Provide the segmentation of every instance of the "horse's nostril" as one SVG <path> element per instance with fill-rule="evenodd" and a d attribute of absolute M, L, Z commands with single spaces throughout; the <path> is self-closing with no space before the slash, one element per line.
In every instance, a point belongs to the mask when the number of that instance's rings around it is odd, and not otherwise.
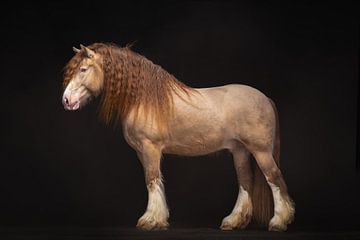
<path fill-rule="evenodd" d="M 66 105 L 69 105 L 69 102 L 67 97 L 64 97 L 64 101 Z"/>

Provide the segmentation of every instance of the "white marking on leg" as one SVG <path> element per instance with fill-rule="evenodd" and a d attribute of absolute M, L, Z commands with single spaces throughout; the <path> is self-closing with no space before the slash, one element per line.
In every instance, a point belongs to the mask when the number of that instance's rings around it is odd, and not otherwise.
<path fill-rule="evenodd" d="M 280 188 L 272 183 L 270 182 L 267 183 L 270 185 L 273 194 L 274 202 L 274 215 L 280 215 L 283 210 L 282 210 L 284 206 L 284 202 L 280 194 Z"/>
<path fill-rule="evenodd" d="M 241 185 L 240 187 L 238 197 L 235 205 L 233 210 L 230 215 L 229 215 L 223 219 L 221 227 L 222 229 L 227 230 L 239 227 L 241 228 L 246 227 L 246 226 L 249 222 L 251 218 L 252 212 L 252 204 L 250 199 L 249 194 Z"/>
<path fill-rule="evenodd" d="M 269 227 L 272 228 L 277 228 L 274 230 L 279 230 L 283 231 L 286 230 L 287 226 L 292 220 L 294 213 L 294 208 L 292 205 L 292 203 L 283 198 L 283 197 L 280 192 L 280 188 L 274 184 L 268 181 L 268 183 L 271 188 L 273 194 L 274 202 L 274 215 L 272 219 L 270 220 Z"/>
<path fill-rule="evenodd" d="M 158 179 L 149 183 L 147 187 L 148 191 L 148 202 L 147 209 L 143 216 L 139 219 L 139 223 L 145 223 L 148 225 L 155 227 L 158 225 L 162 227 L 166 227 L 168 225 L 167 220 L 169 216 L 169 213 L 163 188 L 163 185 L 160 179 Z"/>
<path fill-rule="evenodd" d="M 244 205 L 248 205 L 250 198 L 248 193 L 241 185 L 240 188 L 237 200 L 233 210 L 233 213 L 239 213 L 243 211 Z"/>
<path fill-rule="evenodd" d="M 163 185 L 160 180 L 157 180 L 152 187 L 148 185 L 148 195 L 149 199 L 148 203 L 147 210 L 154 213 L 154 215 L 162 220 L 168 218 L 169 214 L 166 202 L 165 193 L 164 195 Z"/>

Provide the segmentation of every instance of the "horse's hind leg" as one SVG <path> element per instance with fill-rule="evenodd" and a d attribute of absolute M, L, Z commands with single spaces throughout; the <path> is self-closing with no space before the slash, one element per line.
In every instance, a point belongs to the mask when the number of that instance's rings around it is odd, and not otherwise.
<path fill-rule="evenodd" d="M 164 191 L 164 187 L 162 182 L 160 168 L 161 151 L 157 146 L 149 142 L 143 143 L 142 151 L 138 151 L 138 155 L 140 159 L 144 169 L 145 176 L 145 180 L 147 185 L 148 195 L 148 203 L 146 211 L 140 219 L 138 220 L 137 227 L 141 229 L 148 230 L 153 230 L 166 229 L 169 225 L 167 221 L 169 214 Z"/>
<path fill-rule="evenodd" d="M 287 225 L 292 222 L 294 215 L 294 205 L 288 194 L 286 185 L 280 170 L 275 162 L 271 151 L 257 151 L 253 153 L 253 154 L 270 187 L 272 191 L 274 202 L 274 215 L 269 223 L 269 230 L 274 231 L 284 231 L 287 229 Z"/>
<path fill-rule="evenodd" d="M 252 184 L 252 172 L 249 159 L 249 152 L 245 148 L 241 147 L 237 147 L 231 151 L 233 155 L 234 165 L 236 170 L 239 186 L 239 191 L 237 200 L 235 205 L 230 215 L 224 218 L 220 228 L 223 230 L 231 230 L 236 228 L 240 228 L 242 229 L 246 227 L 250 221 L 252 217 L 252 204 L 251 200 L 250 195 Z"/>

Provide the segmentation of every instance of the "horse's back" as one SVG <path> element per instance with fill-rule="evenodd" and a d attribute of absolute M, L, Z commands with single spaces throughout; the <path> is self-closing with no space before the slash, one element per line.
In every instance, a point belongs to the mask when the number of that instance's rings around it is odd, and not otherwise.
<path fill-rule="evenodd" d="M 197 89 L 205 99 L 215 105 L 213 107 L 219 107 L 225 111 L 229 111 L 233 113 L 244 112 L 255 114 L 263 113 L 268 111 L 268 110 L 272 111 L 271 105 L 267 96 L 257 89 L 247 85 L 237 84 L 224 85 L 224 86 L 209 88 L 203 88 Z"/>
<path fill-rule="evenodd" d="M 239 99 L 240 98 L 254 99 L 254 98 L 258 99 L 263 98 L 268 98 L 261 91 L 248 85 L 238 84 L 227 84 L 229 85 L 217 86 L 219 87 L 201 88 L 196 89 L 201 92 L 203 94 L 211 96 L 211 95 L 216 97 L 216 94 L 225 94 L 231 97 Z"/>

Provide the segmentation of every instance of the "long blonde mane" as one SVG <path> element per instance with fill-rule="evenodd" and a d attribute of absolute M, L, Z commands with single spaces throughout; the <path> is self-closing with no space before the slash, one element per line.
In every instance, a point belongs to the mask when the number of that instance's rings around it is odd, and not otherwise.
<path fill-rule="evenodd" d="M 181 92 L 188 94 L 195 90 L 178 81 L 173 75 L 172 75 L 159 66 L 139 54 L 135 53 L 128 47 L 121 48 L 113 44 L 96 43 L 87 47 L 97 53 L 101 54 L 103 58 L 102 67 L 104 74 L 104 84 L 102 92 L 100 110 L 100 117 L 107 123 L 111 123 L 115 124 L 128 116 L 130 111 L 134 111 L 136 117 L 139 113 L 140 108 L 142 114 L 153 117 L 156 122 L 159 126 L 166 126 L 168 121 L 172 116 L 173 104 L 173 95 L 174 93 L 180 96 Z M 66 86 L 72 78 L 76 71 L 83 57 L 79 52 L 69 62 L 65 67 L 64 76 L 64 85 Z"/>

